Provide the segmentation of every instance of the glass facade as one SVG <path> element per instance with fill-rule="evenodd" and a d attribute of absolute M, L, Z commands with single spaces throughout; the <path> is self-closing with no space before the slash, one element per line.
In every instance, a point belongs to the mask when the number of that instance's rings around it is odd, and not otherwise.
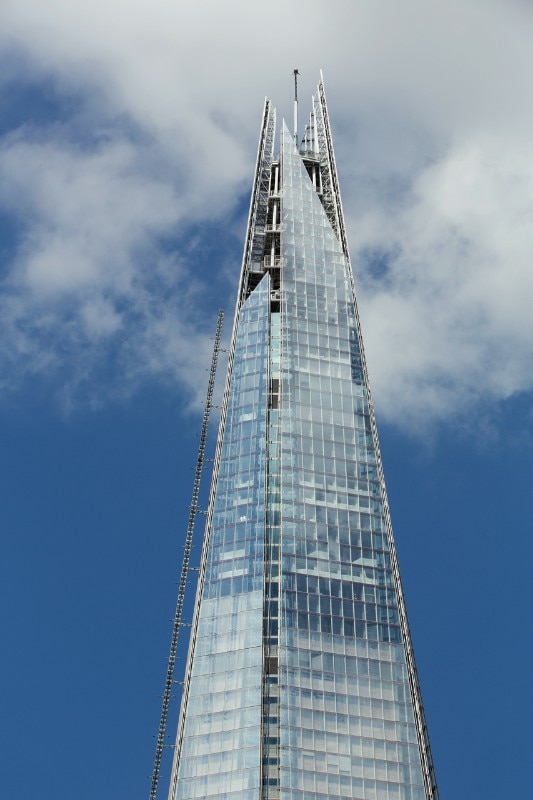
<path fill-rule="evenodd" d="M 392 570 L 362 360 L 346 257 L 287 128 L 282 133 L 282 182 L 283 186 L 281 300 L 283 309 L 281 401 L 282 515 L 282 613 L 280 665 L 281 794 L 291 800 L 338 797 L 423 800 L 424 791 Z"/>
<path fill-rule="evenodd" d="M 263 594 L 265 519 L 266 424 L 269 278 L 268 274 L 243 305 L 237 337 L 218 479 L 192 665 L 187 710 L 183 733 L 176 798 L 255 798 L 259 796 L 261 753 L 261 700 Z"/>
<path fill-rule="evenodd" d="M 286 126 L 282 127 L 279 158 L 268 165 L 270 191 L 253 193 L 250 226 L 261 215 L 264 231 L 263 267 L 244 262 L 219 444 L 219 460 L 215 470 L 169 799 L 310 800 L 438 800 L 397 569 L 348 256 L 341 234 L 342 210 L 335 203 L 335 167 L 327 147 L 328 122 L 326 108 L 315 105 L 315 120 L 308 132 L 312 148 L 298 149 Z M 255 182 L 265 175 L 265 150 L 261 148 Z"/>

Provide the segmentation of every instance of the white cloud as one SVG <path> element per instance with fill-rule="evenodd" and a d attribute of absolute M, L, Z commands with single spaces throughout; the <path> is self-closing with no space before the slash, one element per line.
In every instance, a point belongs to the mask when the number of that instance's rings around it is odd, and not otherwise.
<path fill-rule="evenodd" d="M 532 388 L 529 366 L 533 332 L 527 305 L 532 289 L 530 273 L 532 172 L 529 153 L 533 132 L 533 54 L 530 47 L 533 18 L 528 4 L 506 0 L 449 0 L 445 3 L 336 0 L 333 10 L 314 0 L 302 8 L 275 0 L 267 7 L 255 2 L 107 2 L 4 0 L 0 14 L 5 90 L 15 92 L 20 82 L 53 85 L 52 119 L 44 116 L 6 135 L 0 148 L 1 204 L 18 221 L 19 248 L 8 266 L 2 303 L 5 322 L 0 348 L 16 373 L 64 369 L 76 398 L 78 387 L 87 387 L 112 349 L 120 376 L 113 391 L 124 391 L 157 374 L 173 376 L 199 394 L 206 377 L 197 373 L 196 348 L 208 361 L 210 344 L 183 290 L 200 291 L 186 253 L 168 256 L 168 239 L 175 237 L 192 249 L 200 224 L 206 233 L 222 221 L 234 227 L 235 206 L 250 184 L 262 96 L 267 93 L 285 116 L 291 113 L 291 69 L 301 69 L 301 95 L 313 91 L 320 66 L 325 72 L 355 266 L 364 270 L 358 279 L 374 395 L 382 413 L 398 424 L 445 421 L 478 407 L 484 395 L 495 401 Z M 369 252 L 387 260 L 387 271 L 378 278 L 367 270 Z M 212 266 L 223 274 L 226 263 Z"/>
<path fill-rule="evenodd" d="M 147 374 L 166 373 L 169 377 L 183 379 L 193 393 L 200 392 L 199 382 L 192 380 L 183 342 L 193 340 L 202 353 L 209 338 L 198 331 L 192 304 L 186 301 L 197 290 L 194 276 L 184 280 L 184 269 L 178 258 L 159 251 L 158 238 L 172 232 L 183 203 L 170 182 L 149 173 L 155 159 L 149 147 L 136 146 L 121 138 L 106 139 L 87 151 L 72 145 L 64 136 L 64 131 L 47 133 L 43 140 L 24 130 L 15 136 L 7 137 L 0 152 L 1 202 L 5 208 L 17 207 L 21 231 L 19 252 L 8 267 L 0 302 L 4 324 L 1 342 L 4 360 L 12 366 L 4 377 L 4 387 L 13 386 L 17 377 L 29 373 L 57 374 L 61 404 L 101 403 L 107 395 L 129 394 Z M 180 340 L 169 325 L 163 337 L 161 331 L 162 322 L 180 294 L 183 302 L 180 307 L 181 355 Z M 112 359 L 121 373 L 107 378 L 105 389 L 95 379 L 112 349 L 118 350 Z"/>
<path fill-rule="evenodd" d="M 470 410 L 471 406 L 509 397 L 516 392 L 533 390 L 533 379 L 530 368 L 533 343 L 533 319 L 530 312 L 533 282 L 529 256 L 533 249 L 533 169 L 528 151 L 513 139 L 502 140 L 484 136 L 455 146 L 438 162 L 423 170 L 414 184 L 411 201 L 391 220 L 376 210 L 373 217 L 362 224 L 357 236 L 360 255 L 383 247 L 390 254 L 385 278 L 374 280 L 362 276 L 362 311 L 375 390 L 388 417 L 418 424 L 419 420 L 446 419 Z"/>
<path fill-rule="evenodd" d="M 22 135 L 7 139 L 1 151 L 2 199 L 4 207 L 9 207 L 11 198 L 16 198 L 26 230 L 22 258 L 13 277 L 14 282 L 41 296 L 58 294 L 96 285 L 127 290 L 132 280 L 131 253 L 143 245 L 146 238 L 166 231 L 174 222 L 179 212 L 180 200 L 167 182 L 153 178 L 142 163 L 151 152 L 122 139 L 105 141 L 87 153 L 52 133 L 43 141 L 35 141 L 22 130 Z"/>

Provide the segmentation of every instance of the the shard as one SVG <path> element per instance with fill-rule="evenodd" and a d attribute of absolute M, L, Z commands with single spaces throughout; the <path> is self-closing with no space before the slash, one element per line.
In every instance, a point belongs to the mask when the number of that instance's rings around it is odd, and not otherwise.
<path fill-rule="evenodd" d="M 302 138 L 283 125 L 276 144 L 275 110 L 265 102 L 229 361 L 169 794 L 169 799 L 214 798 L 229 800 L 437 800 L 438 796 L 391 527 L 322 79 Z"/>

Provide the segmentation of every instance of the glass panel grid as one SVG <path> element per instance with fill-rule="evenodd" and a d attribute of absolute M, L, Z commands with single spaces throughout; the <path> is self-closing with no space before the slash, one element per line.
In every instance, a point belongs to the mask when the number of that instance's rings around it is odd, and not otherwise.
<path fill-rule="evenodd" d="M 180 753 L 176 800 L 199 798 L 256 798 L 260 787 L 262 637 L 265 521 L 266 427 L 269 280 L 267 275 L 243 305 L 240 316 L 211 530 L 184 730 Z"/>
<path fill-rule="evenodd" d="M 346 259 L 287 128 L 283 134 L 282 164 L 283 170 L 281 303 L 283 309 L 281 358 L 282 554 L 282 615 L 280 665 L 281 747 L 281 789 L 283 798 L 314 800 L 321 798 L 423 798 L 424 791 L 389 551 L 358 337 Z"/>

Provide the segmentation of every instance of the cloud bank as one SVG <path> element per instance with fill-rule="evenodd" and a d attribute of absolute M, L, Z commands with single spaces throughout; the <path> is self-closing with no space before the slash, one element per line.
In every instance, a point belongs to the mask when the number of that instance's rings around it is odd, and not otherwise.
<path fill-rule="evenodd" d="M 530 45 L 533 17 L 526 3 L 490 0 L 428 4 L 420 0 L 335 2 L 335 13 L 312 0 L 305 10 L 274 1 L 268 23 L 261 3 L 102 2 L 5 0 L 0 13 L 1 98 L 4 122 L 0 143 L 1 311 L 0 355 L 3 393 L 22 390 L 31 376 L 41 376 L 65 405 L 99 404 L 131 393 L 149 381 L 164 380 L 193 401 L 204 393 L 205 373 L 197 365 L 208 362 L 217 303 L 231 307 L 240 261 L 240 244 L 263 94 L 268 94 L 283 115 L 291 116 L 291 69 L 300 67 L 302 93 L 314 90 L 320 66 L 324 69 L 374 394 L 381 417 L 408 429 L 472 417 L 483 407 L 533 389 L 530 365 L 533 333 L 529 307 L 533 289 L 529 255 L 533 250 L 533 170 L 531 166 L 533 57 Z"/>

